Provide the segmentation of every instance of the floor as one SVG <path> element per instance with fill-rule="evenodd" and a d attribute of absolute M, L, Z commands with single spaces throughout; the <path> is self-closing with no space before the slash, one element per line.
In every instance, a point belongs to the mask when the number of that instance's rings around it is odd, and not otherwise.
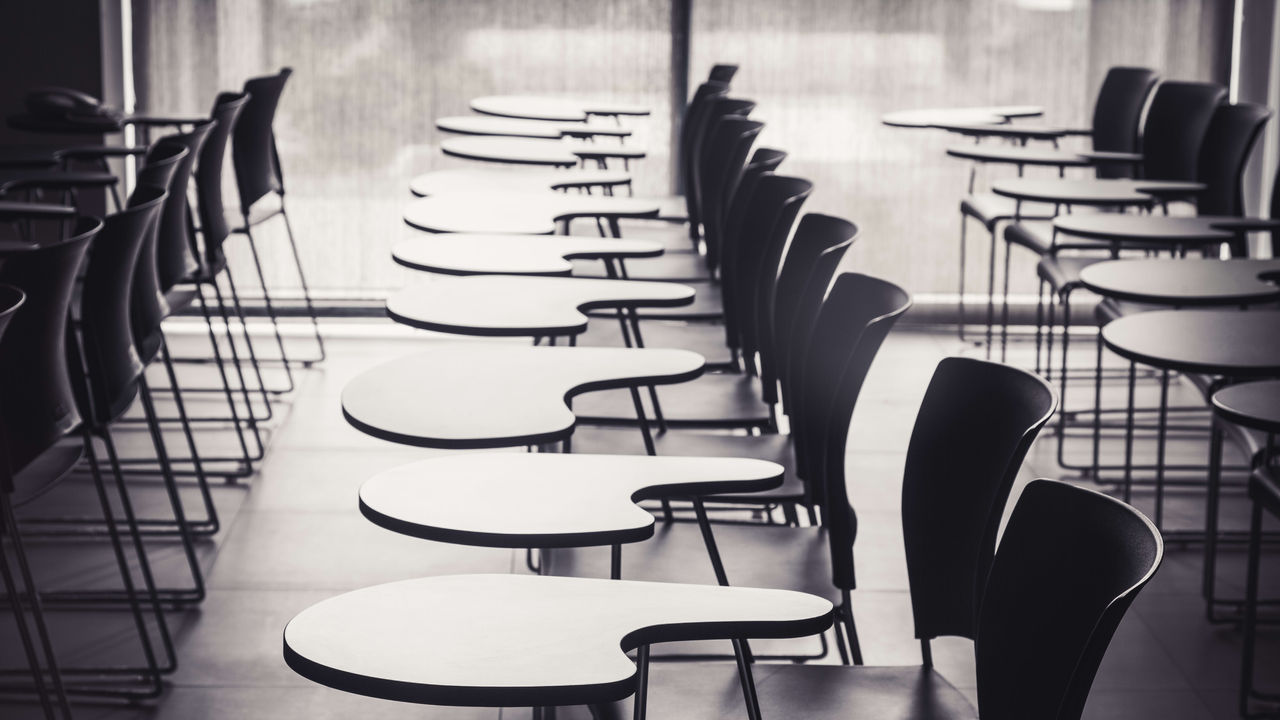
<path fill-rule="evenodd" d="M 525 572 L 523 552 L 458 547 L 408 538 L 374 527 L 356 511 L 356 487 L 374 472 L 432 454 L 371 439 L 348 427 L 339 412 L 339 392 L 349 377 L 379 362 L 439 341 L 423 333 L 388 333 L 385 320 L 335 327 L 329 361 L 299 375 L 297 389 L 278 406 L 268 456 L 257 475 L 234 484 L 215 484 L 215 501 L 224 526 L 213 538 L 200 542 L 200 562 L 207 572 L 207 599 L 196 608 L 170 614 L 180 663 L 160 700 L 134 705 L 77 705 L 77 718 L 98 720 L 233 718 L 497 718 L 503 711 L 410 706 L 349 695 L 311 684 L 291 672 L 281 659 L 281 631 L 288 619 L 311 603 L 351 588 L 415 576 L 468 572 Z M 899 518 L 900 473 L 914 414 L 935 363 L 946 355 L 983 353 L 946 332 L 904 326 L 890 336 L 872 370 L 856 413 L 848 453 L 851 496 L 862 523 L 856 549 L 861 585 L 853 597 L 866 660 L 871 664 L 918 664 L 919 650 L 912 636 Z M 1122 624 L 1099 673 L 1085 715 L 1091 720 L 1223 720 L 1234 719 L 1240 636 L 1232 625 L 1208 625 L 1200 595 L 1200 550 L 1170 545 L 1163 567 Z M 51 617 L 63 664 L 136 659 L 136 639 L 117 613 L 60 613 Z M 103 542 L 32 541 L 42 586 L 46 589 L 110 582 Z M 952 683 L 974 697 L 971 643 L 943 640 L 934 646 L 937 665 Z M 89 485 L 76 477 L 22 509 L 26 516 L 84 509 Z M 1053 430 L 1047 430 L 1030 455 L 1020 478 L 1063 477 Z M 155 540 L 149 551 L 164 584 L 189 582 L 183 557 L 174 546 Z M 1199 524 L 1202 501 L 1194 490 L 1172 491 L 1164 519 L 1172 526 Z M 1262 632 L 1262 675 L 1280 679 L 1280 631 Z M 1243 564 L 1240 552 L 1229 550 L 1219 568 L 1224 593 L 1240 592 Z M 140 513 L 163 509 L 163 497 L 152 482 L 140 479 L 134 486 Z M 1184 437 L 1171 442 L 1170 458 L 1205 458 L 1203 437 Z M 0 655 L 11 667 L 17 660 L 11 621 L 0 616 Z M 35 705 L 0 701 L 0 717 L 11 720 L 39 717 Z M 1280 553 L 1268 554 L 1269 590 L 1280 595 Z M 1241 524 L 1244 504 L 1235 493 L 1226 507 L 1229 524 Z M 1011 361 L 1031 363 L 1029 343 L 1012 345 Z M 1067 451 L 1075 458 L 1087 453 L 1083 441 L 1068 439 Z M 125 448 L 146 439 L 134 431 L 120 433 Z M 206 453 L 230 440 L 210 433 Z M 1150 511 L 1150 493 L 1138 492 L 1134 502 Z M 1067 407 L 1078 407 L 1080 399 L 1069 387 Z M 1174 395 L 1194 403 L 1194 395 L 1182 387 Z M 527 717 L 526 710 L 507 710 L 504 717 Z M 1137 452 L 1150 453 L 1152 444 L 1139 441 Z M 1082 342 L 1081 365 L 1093 356 Z M 1110 458 L 1120 446 L 1109 441 L 1105 455 Z M 1120 386 L 1112 386 L 1107 398 L 1119 397 Z"/>

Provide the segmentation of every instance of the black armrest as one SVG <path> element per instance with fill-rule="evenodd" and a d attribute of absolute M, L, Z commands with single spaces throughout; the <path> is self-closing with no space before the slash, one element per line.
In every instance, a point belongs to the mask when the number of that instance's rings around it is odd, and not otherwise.
<path fill-rule="evenodd" d="M 141 156 L 146 154 L 148 148 L 141 146 L 79 146 L 59 150 L 56 154 L 59 160 L 76 160 L 93 159 L 107 157 L 118 157 Z"/>
<path fill-rule="evenodd" d="M 187 117 L 152 115 L 137 114 L 126 116 L 122 119 L 122 123 L 126 125 L 155 126 L 171 126 L 192 125 L 207 121 L 208 117 Z"/>
<path fill-rule="evenodd" d="M 9 221 L 21 219 L 70 219 L 75 217 L 77 213 L 74 207 L 45 203 L 35 203 L 0 200 L 0 219 Z"/>
<path fill-rule="evenodd" d="M 0 177 L 0 192 L 26 188 L 64 188 L 103 187 L 115 184 L 119 180 L 111 173 L 96 171 L 32 170 L 34 171 L 7 173 Z"/>

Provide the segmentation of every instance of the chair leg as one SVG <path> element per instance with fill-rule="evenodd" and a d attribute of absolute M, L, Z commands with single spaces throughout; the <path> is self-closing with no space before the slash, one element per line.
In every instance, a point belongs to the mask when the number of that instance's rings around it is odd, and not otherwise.
<path fill-rule="evenodd" d="M 280 358 L 285 370 L 291 389 L 293 385 L 292 370 L 279 327 L 278 320 L 258 251 L 249 224 L 249 218 L 245 216 L 244 233 L 246 237 L 257 276 L 263 292 L 263 300 L 265 309 L 272 327 L 280 354 Z"/>
<path fill-rule="evenodd" d="M 280 395 L 290 392 L 295 388 L 292 373 L 286 369 L 286 385 L 282 388 L 268 388 L 265 382 L 247 322 L 247 317 L 243 309 L 233 275 L 229 268 L 224 274 L 227 280 L 229 295 L 234 313 L 241 327 L 241 334 L 246 346 L 246 353 L 250 361 L 255 379 L 257 380 L 259 392 L 266 407 L 266 417 L 259 420 L 272 418 L 272 410 L 268 393 Z M 219 288 L 215 278 L 215 289 Z M 222 301 L 221 294 L 218 301 Z"/>
<path fill-rule="evenodd" d="M 216 279 L 210 285 L 214 291 L 218 312 L 223 324 L 233 367 L 236 372 L 241 395 L 246 406 L 246 414 L 253 424 L 256 443 L 261 450 L 261 439 L 257 424 L 271 419 L 273 412 L 269 401 L 264 401 L 266 405 L 261 416 L 255 409 L 251 395 L 251 391 L 244 372 L 241 357 L 235 342 L 235 334 L 232 328 L 232 323 L 226 300 Z M 259 380 L 258 391 L 265 399 L 267 395 L 259 372 L 255 378 Z M 256 361 L 253 365 L 255 372 L 259 371 Z M 252 352 L 252 344 L 246 350 L 247 354 Z M 256 453 L 254 459 L 260 459 L 260 455 Z M 243 331 L 247 334 L 247 328 Z"/>
<path fill-rule="evenodd" d="M 842 619 L 842 625 L 847 635 L 851 659 L 854 665 L 862 665 L 864 662 L 851 605 L 851 599 L 849 590 L 842 590 L 842 600 L 839 613 Z"/>
<path fill-rule="evenodd" d="M 50 697 L 50 689 L 46 687 L 44 666 L 36 652 L 35 643 L 27 623 L 23 600 L 24 595 L 34 600 L 37 596 L 33 585 L 24 582 L 22 590 L 15 581 L 8 559 L 8 552 L 1 541 L 0 544 L 0 579 L 5 585 L 10 606 L 13 613 L 22 649 L 29 669 L 34 690 L 40 703 L 44 717 L 48 720 L 55 720 L 53 703 Z M 0 521 L 0 541 L 12 527 L 8 522 L 11 512 L 6 512 L 7 517 Z M 0 503 L 8 511 L 9 501 L 7 493 L 0 492 Z M 52 675 L 57 678 L 57 670 L 52 667 L 53 659 L 50 654 L 49 659 Z M 62 702 L 65 702 L 65 693 L 60 693 Z M 20 548 L 16 548 L 14 552 L 21 552 Z"/>
<path fill-rule="evenodd" d="M 281 197 L 281 214 L 285 224 L 286 231 L 303 294 L 304 301 L 312 326 L 318 352 L 316 357 L 302 360 L 303 365 L 308 367 L 317 362 L 323 362 L 327 357 L 324 342 L 320 331 L 317 314 L 305 275 L 299 252 L 287 213 L 284 208 L 284 201 Z"/>
<path fill-rule="evenodd" d="M 966 278 L 967 234 L 968 219 L 962 212 L 961 217 L 959 243 L 959 268 L 958 291 L 958 339 L 962 342 L 966 341 L 965 331 L 966 327 L 966 307 L 965 300 Z"/>
<path fill-rule="evenodd" d="M 200 528 L 192 531 L 202 535 L 213 535 L 220 529 L 220 523 L 216 507 L 211 494 L 206 473 L 199 455 L 191 425 L 189 421 L 181 391 L 178 385 L 176 374 L 171 360 L 167 343 L 162 339 L 160 350 L 162 362 L 165 368 L 168 379 L 173 389 L 173 397 L 182 428 L 204 508 L 205 520 L 191 523 L 193 528 Z"/>

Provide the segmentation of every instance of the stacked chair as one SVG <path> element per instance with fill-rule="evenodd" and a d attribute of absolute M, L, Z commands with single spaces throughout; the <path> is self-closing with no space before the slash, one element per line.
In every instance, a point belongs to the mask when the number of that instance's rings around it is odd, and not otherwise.
<path fill-rule="evenodd" d="M 358 511 L 380 527 L 414 537 L 481 547 L 527 548 L 531 575 L 460 575 L 408 580 L 358 590 L 320 602 L 297 615 L 284 630 L 283 658 L 298 674 L 331 688 L 378 698 L 435 705 L 532 707 L 535 719 L 555 718 L 564 706 L 586 706 L 592 717 L 741 717 L 842 717 L 858 712 L 895 717 L 974 717 L 975 710 L 932 670 L 931 639 L 954 635 L 975 640 L 981 714 L 1078 718 L 1104 652 L 1124 612 L 1161 562 L 1161 538 L 1142 514 L 1109 497 L 1053 481 L 1034 481 L 1023 490 L 999 544 L 996 539 L 1024 456 L 1058 404 L 1052 387 L 1031 373 L 990 362 L 951 357 L 938 365 L 921 405 L 906 458 L 902 511 L 921 668 L 865 668 L 852 606 L 857 521 L 844 470 L 851 420 L 879 348 L 911 303 L 906 291 L 887 281 L 838 268 L 859 229 L 845 219 L 799 212 L 813 184 L 775 173 L 786 153 L 752 146 L 764 124 L 745 117 L 755 103 L 726 96 L 735 68 L 717 65 L 688 106 L 680 141 L 686 226 L 670 211 L 623 223 L 602 204 L 571 219 L 594 217 L 602 234 L 659 238 L 673 256 L 672 224 L 706 273 L 661 275 L 682 265 L 602 250 L 563 251 L 595 278 L 506 278 L 485 273 L 552 275 L 536 262 L 497 271 L 481 251 L 468 263 L 440 257 L 441 249 L 464 247 L 456 234 L 416 238 L 393 251 L 401 265 L 471 277 L 430 279 L 392 296 L 387 312 L 396 321 L 449 334 L 533 337 L 535 347 L 447 340 L 422 353 L 381 363 L 354 378 L 342 391 L 343 414 L 353 427 L 375 437 L 409 445 L 456 449 L 525 448 L 525 453 L 471 453 L 432 458 L 376 475 L 361 488 Z M 420 177 L 405 220 L 415 228 L 485 227 L 484 194 L 461 190 L 436 203 Z M 770 664 L 817 659 L 812 653 L 759 654 L 752 639 L 822 637 L 831 626 L 841 665 Z M 532 174 L 526 202 L 562 203 Z M 659 656 L 656 643 L 717 642 Z M 476 234 L 477 247 L 513 247 L 511 238 Z M 483 299 L 477 311 L 456 310 L 462 297 Z M 676 285 L 658 303 L 653 281 Z M 529 235 L 529 246 L 566 247 Z M 771 682 L 757 689 L 754 678 L 767 670 Z M 590 327 L 617 328 L 619 335 L 594 334 Z M 689 349 L 721 353 L 715 363 Z"/>
<path fill-rule="evenodd" d="M 8 379 L 0 385 L 0 447 L 5 461 L 0 488 L 0 533 L 8 553 L 1 568 L 6 602 L 15 613 L 27 668 L 0 668 L 0 693 L 35 694 L 45 717 L 71 717 L 70 698 L 144 699 L 160 696 L 163 679 L 178 667 L 168 613 L 197 605 L 205 598 L 201 543 L 222 528 L 209 484 L 218 476 L 231 481 L 253 475 L 267 448 L 269 425 L 282 395 L 296 387 L 294 370 L 324 357 L 309 291 L 301 298 L 315 330 L 316 355 L 300 359 L 287 354 L 270 289 L 261 288 L 278 352 L 263 357 L 229 270 L 227 238 L 234 233 L 246 234 L 260 283 L 265 277 L 250 230 L 260 223 L 251 206 L 265 194 L 284 195 L 271 127 L 287 71 L 247 82 L 245 92 L 219 94 L 209 117 L 127 116 L 101 131 L 114 132 L 129 124 L 158 139 L 140 147 L 77 146 L 40 153 L 0 170 L 0 221 L 4 312 L 0 359 Z M 136 638 L 115 641 L 139 659 L 116 666 L 84 667 L 60 661 L 48 614 L 107 609 L 123 612 Z M 51 540 L 84 544 L 89 554 L 106 545 L 117 578 L 108 586 L 62 587 L 37 565 L 30 550 Z M 181 356 L 170 348 L 178 339 L 167 319 L 183 312 L 202 317 L 210 354 Z M 229 139 L 241 197 L 243 227 L 228 225 L 222 197 L 222 174 Z M 81 516 L 47 516 L 40 499 L 50 493 L 88 493 L 76 506 L 97 509 Z M 188 578 L 166 588 L 154 569 L 158 552 L 177 554 Z M 100 220 L 83 212 L 85 193 L 107 189 L 113 213 Z M 136 182 L 126 195 L 108 160 L 120 157 L 135 164 Z M 34 130 L 61 127 L 72 118 L 25 118 L 15 125 Z M 178 370 L 189 365 L 216 369 L 216 383 L 193 383 L 202 373 Z M 202 443 L 223 441 L 234 437 L 234 451 L 210 452 Z M 158 490 L 161 502 L 143 500 Z"/>

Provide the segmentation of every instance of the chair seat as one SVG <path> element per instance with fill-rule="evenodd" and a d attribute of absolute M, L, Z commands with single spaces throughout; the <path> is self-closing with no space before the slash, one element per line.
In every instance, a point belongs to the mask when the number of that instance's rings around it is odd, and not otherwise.
<path fill-rule="evenodd" d="M 1107 256 L 1055 255 L 1044 255 L 1037 264 L 1037 274 L 1041 279 L 1050 284 L 1054 291 L 1063 295 L 1081 286 L 1080 278 L 1082 270 L 1090 265 L 1111 259 Z"/>
<path fill-rule="evenodd" d="M 763 717 L 793 720 L 838 720 L 846 718 L 872 718 L 876 720 L 971 720 L 978 715 L 963 694 L 932 669 L 915 666 L 887 667 L 757 663 L 752 668 Z M 745 718 L 745 708 L 735 664 L 730 662 L 652 663 L 648 698 L 649 716 L 659 718 L 697 718 L 701 720 Z"/>
<path fill-rule="evenodd" d="M 1260 503 L 1268 512 L 1280 518 L 1280 483 L 1275 476 L 1275 474 L 1264 469 L 1258 469 L 1252 475 L 1249 482 L 1249 495 L 1255 502 Z"/>
<path fill-rule="evenodd" d="M 169 314 L 175 314 L 190 306 L 199 294 L 198 290 L 190 286 L 176 286 L 165 292 L 165 297 L 166 303 L 169 307 Z"/>
<path fill-rule="evenodd" d="M 1095 307 L 1095 317 L 1100 327 L 1112 321 L 1125 316 L 1143 312 L 1169 309 L 1167 306 L 1126 301 L 1120 301 L 1113 298 L 1106 298 Z"/>
<path fill-rule="evenodd" d="M 992 233 L 997 222 L 1015 219 L 1016 205 L 1012 199 L 990 193 L 975 193 L 962 198 L 960 206 L 962 216 L 970 217 L 982 223 Z M 1028 220 L 1048 220 L 1054 217 L 1053 206 L 1045 203 L 1026 202 L 1021 207 L 1021 217 Z"/>
<path fill-rule="evenodd" d="M 1047 221 L 1024 221 L 1009 225 L 1005 230 L 1004 235 L 1006 242 L 1024 247 L 1039 255 L 1045 255 L 1049 253 L 1053 237 L 1053 228 L 1051 223 Z"/>
<path fill-rule="evenodd" d="M 667 308 L 638 308 L 636 315 L 642 319 L 694 320 L 714 320 L 723 319 L 724 313 L 720 285 L 703 280 L 683 283 L 694 287 L 695 293 L 694 303 L 686 306 Z M 587 313 L 592 316 L 610 316 L 611 312 Z"/>
<path fill-rule="evenodd" d="M 687 201 L 684 195 L 672 195 L 659 198 L 660 202 L 660 206 L 658 216 L 659 219 L 667 222 L 682 223 L 687 223 L 689 219 L 688 214 Z"/>
<path fill-rule="evenodd" d="M 14 485 L 13 502 L 15 506 L 19 506 L 38 497 L 72 471 L 84 455 L 84 445 L 80 436 L 77 434 L 60 441 L 35 458 L 14 475 L 13 480 Z"/>
<path fill-rule="evenodd" d="M 769 421 L 768 407 L 762 402 L 758 380 L 745 374 L 720 373 L 706 375 L 694 381 L 680 384 L 679 388 L 657 389 L 664 417 L 669 424 L 717 427 L 757 427 L 766 425 Z M 603 424 L 634 424 L 636 420 L 634 403 L 628 390 L 586 393 L 574 399 L 573 410 L 580 422 Z M 645 404 L 647 417 L 652 421 L 654 417 L 647 391 L 642 389 L 641 396 Z"/>
<path fill-rule="evenodd" d="M 642 338 L 646 347 L 687 349 L 698 353 L 707 359 L 707 369 L 723 369 L 733 365 L 732 356 L 725 343 L 725 330 L 722 324 L 704 323 L 688 324 L 675 321 L 668 322 L 653 320 L 641 324 Z M 596 317 L 589 324 L 587 330 L 578 337 L 577 344 L 583 346 L 622 347 L 624 343 L 619 322 Z"/>
<path fill-rule="evenodd" d="M 628 279 L 637 280 L 667 280 L 672 281 L 709 280 L 709 272 L 704 258 L 700 254 L 689 252 L 677 252 L 652 258 L 632 258 L 624 261 Z M 584 277 L 607 277 L 603 264 L 597 260 L 575 260 L 572 275 Z"/>
<path fill-rule="evenodd" d="M 839 603 L 841 594 L 833 584 L 827 534 L 823 528 L 755 524 L 745 525 L 713 524 L 713 532 L 730 585 L 735 586 L 802 591 Z M 714 585 L 716 580 L 698 524 L 694 522 L 659 522 L 651 539 L 622 546 L 621 574 L 623 579 Z M 546 575 L 606 578 L 610 575 L 610 549 L 606 547 L 562 548 L 546 551 L 543 556 Z"/>
<path fill-rule="evenodd" d="M 739 504 L 772 504 L 782 502 L 797 502 L 804 498 L 804 487 L 796 473 L 791 436 L 775 433 L 751 436 L 718 434 L 685 430 L 661 434 L 654 437 L 657 456 L 752 458 L 774 462 L 785 468 L 783 485 L 772 490 L 739 495 L 728 494 L 715 496 L 709 500 Z M 579 427 L 574 433 L 572 449 L 576 453 L 613 454 L 643 454 L 645 450 L 639 433 L 633 430 L 586 427 Z"/>

